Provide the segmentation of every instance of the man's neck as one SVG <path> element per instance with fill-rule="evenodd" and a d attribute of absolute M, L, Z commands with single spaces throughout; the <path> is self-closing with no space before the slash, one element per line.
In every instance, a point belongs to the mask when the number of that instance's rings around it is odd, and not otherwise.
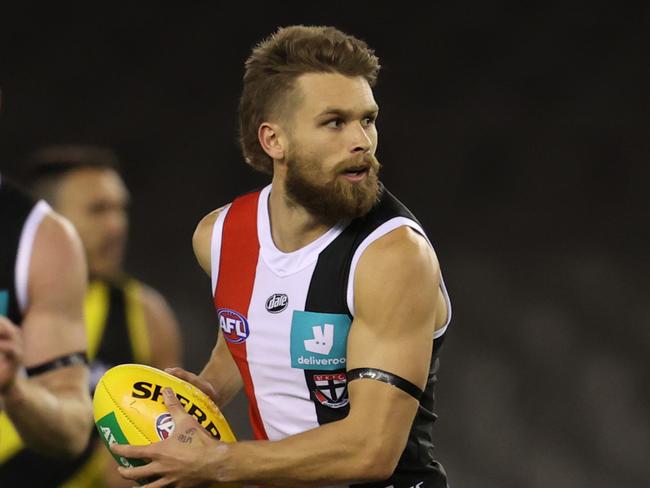
<path fill-rule="evenodd" d="M 280 178 L 274 178 L 269 200 L 269 212 L 271 233 L 275 246 L 281 251 L 286 253 L 295 251 L 307 245 L 317 239 L 329 230 L 330 226 L 320 221 L 303 207 L 291 201 L 287 196 L 284 183 Z"/>

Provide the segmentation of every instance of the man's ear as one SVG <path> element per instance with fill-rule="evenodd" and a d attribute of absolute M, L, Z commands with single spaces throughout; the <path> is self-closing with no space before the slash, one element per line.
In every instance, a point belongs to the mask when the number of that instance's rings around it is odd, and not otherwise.
<path fill-rule="evenodd" d="M 281 134 L 281 129 L 277 124 L 265 122 L 260 125 L 258 132 L 258 139 L 261 146 L 268 156 L 275 160 L 280 160 L 284 159 L 285 153 L 285 141 Z"/>

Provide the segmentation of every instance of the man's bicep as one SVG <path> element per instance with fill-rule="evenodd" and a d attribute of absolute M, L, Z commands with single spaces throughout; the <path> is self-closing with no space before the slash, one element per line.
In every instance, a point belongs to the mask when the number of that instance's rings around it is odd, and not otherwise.
<path fill-rule="evenodd" d="M 399 376 L 421 388 L 425 385 L 429 368 L 438 306 L 439 274 L 438 265 L 432 250 L 423 238 L 408 228 L 399 228 L 370 245 L 359 262 L 354 282 L 355 292 L 355 316 L 348 339 L 348 356 L 347 369 L 364 368 L 377 368 Z"/>
<path fill-rule="evenodd" d="M 48 215 L 41 223 L 36 235 L 30 260 L 28 292 L 28 304 L 22 324 L 23 338 L 25 346 L 24 361 L 27 368 L 70 353 L 86 351 L 86 339 L 83 315 L 83 303 L 86 291 L 87 272 L 82 247 L 79 239 L 71 225 L 58 216 Z"/>

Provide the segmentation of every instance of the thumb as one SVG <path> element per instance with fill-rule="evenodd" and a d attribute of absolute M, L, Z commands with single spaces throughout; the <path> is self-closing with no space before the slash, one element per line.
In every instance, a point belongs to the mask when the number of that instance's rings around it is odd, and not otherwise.
<path fill-rule="evenodd" d="M 165 387 L 162 392 L 163 400 L 171 415 L 174 420 L 177 421 L 181 415 L 185 414 L 183 407 L 171 388 Z"/>

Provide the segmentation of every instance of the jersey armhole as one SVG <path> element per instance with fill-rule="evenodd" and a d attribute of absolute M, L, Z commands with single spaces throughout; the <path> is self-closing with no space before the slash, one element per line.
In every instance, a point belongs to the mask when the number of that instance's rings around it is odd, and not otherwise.
<path fill-rule="evenodd" d="M 421 226 L 415 221 L 405 217 L 395 217 L 385 222 L 368 235 L 360 244 L 355 251 L 351 262 L 347 285 L 346 301 L 348 309 L 353 318 L 355 314 L 354 303 L 354 279 L 357 266 L 360 259 L 363 253 L 370 244 L 392 231 L 402 226 L 406 226 L 411 228 L 423 236 L 432 248 L 434 248 Z M 440 288 L 443 294 L 445 300 L 447 311 L 447 319 L 444 326 L 434 332 L 434 339 L 440 338 L 446 331 L 451 320 L 452 312 L 450 299 L 441 274 L 440 279 Z"/>
<path fill-rule="evenodd" d="M 211 288 L 212 298 L 215 295 L 219 269 L 220 261 L 222 237 L 223 233 L 223 228 L 226 216 L 231 205 L 231 204 L 224 206 L 215 220 L 212 231 L 211 238 L 210 256 L 211 256 Z"/>
<path fill-rule="evenodd" d="M 27 308 L 29 303 L 28 290 L 28 282 L 30 265 L 34 241 L 39 227 L 43 219 L 51 210 L 50 206 L 44 201 L 40 200 L 31 211 L 26 219 L 20 236 L 15 265 L 15 279 L 16 299 L 21 313 L 24 313 Z"/>

